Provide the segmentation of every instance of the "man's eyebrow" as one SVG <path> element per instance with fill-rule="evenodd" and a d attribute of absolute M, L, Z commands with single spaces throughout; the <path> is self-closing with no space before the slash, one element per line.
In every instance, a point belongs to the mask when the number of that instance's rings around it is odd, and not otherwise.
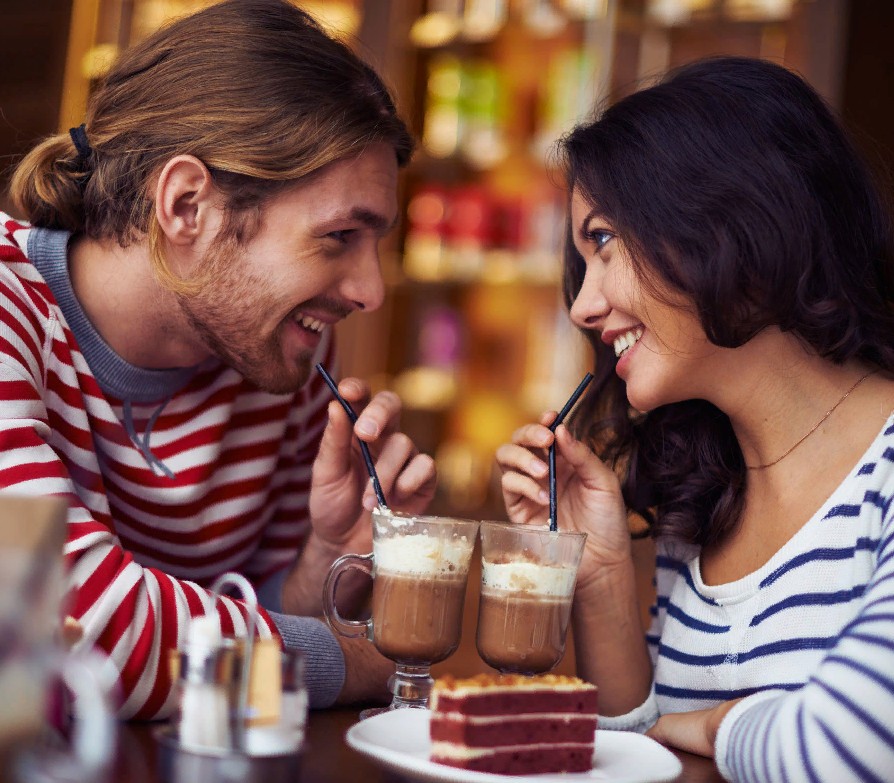
<path fill-rule="evenodd" d="M 362 224 L 379 233 L 384 234 L 388 233 L 398 225 L 400 217 L 399 214 L 391 221 L 381 214 L 362 207 L 353 207 L 346 216 L 339 215 L 324 221 L 321 225 L 322 232 L 325 232 L 328 226 L 347 221 L 354 221 Z"/>

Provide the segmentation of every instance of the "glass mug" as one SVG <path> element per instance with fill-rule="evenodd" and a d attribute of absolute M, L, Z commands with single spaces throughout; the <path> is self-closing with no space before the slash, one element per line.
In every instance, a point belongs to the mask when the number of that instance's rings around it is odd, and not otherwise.
<path fill-rule="evenodd" d="M 586 537 L 585 533 L 551 531 L 547 528 L 521 524 L 481 522 L 482 579 L 476 641 L 479 655 L 487 664 L 503 673 L 534 674 L 546 672 L 555 667 L 563 656 L 577 573 Z"/>
<path fill-rule="evenodd" d="M 334 562 L 326 578 L 323 603 L 325 616 L 333 630 L 347 637 L 367 637 L 383 655 L 396 663 L 396 672 L 389 682 L 393 698 L 389 709 L 408 707 L 427 707 L 431 685 L 430 666 L 449 657 L 459 645 L 468 573 L 479 524 L 475 521 L 448 517 L 403 514 L 376 509 L 372 511 L 373 534 L 373 553 L 365 555 L 347 554 Z M 343 619 L 338 613 L 335 600 L 338 578 L 350 568 L 369 574 L 373 580 L 371 619 L 363 621 Z M 382 710 L 366 710 L 363 717 Z"/>

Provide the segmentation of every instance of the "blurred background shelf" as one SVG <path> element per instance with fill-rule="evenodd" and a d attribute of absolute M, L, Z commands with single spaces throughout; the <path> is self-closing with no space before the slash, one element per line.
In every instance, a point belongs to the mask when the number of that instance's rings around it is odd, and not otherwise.
<path fill-rule="evenodd" d="M 890 167 L 894 161 L 894 54 L 886 33 L 894 28 L 894 5 L 886 0 L 338 0 L 297 1 L 381 70 L 397 95 L 399 107 L 421 141 L 415 159 L 402 178 L 403 223 L 382 249 L 388 293 L 382 310 L 339 325 L 343 373 L 369 378 L 375 388 L 395 388 L 406 402 L 405 429 L 437 460 L 441 478 L 438 511 L 482 518 L 503 517 L 492 453 L 519 425 L 562 403 L 588 367 L 583 341 L 568 322 L 561 296 L 561 251 L 565 228 L 565 203 L 560 174 L 551 155 L 555 139 L 588 114 L 595 102 L 620 97 L 675 65 L 714 53 L 758 55 L 783 63 L 806 76 L 859 134 L 870 157 Z M 203 0 L 2 0 L 4 67 L 0 75 L 0 147 L 4 184 L 11 163 L 41 135 L 81 123 L 91 85 L 117 51 L 172 18 L 209 4 Z"/>

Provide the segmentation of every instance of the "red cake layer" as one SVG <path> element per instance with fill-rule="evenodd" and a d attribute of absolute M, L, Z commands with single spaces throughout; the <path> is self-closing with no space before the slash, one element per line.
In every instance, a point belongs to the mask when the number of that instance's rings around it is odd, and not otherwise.
<path fill-rule="evenodd" d="M 576 678 L 553 675 L 526 677 L 518 675 L 479 675 L 462 681 L 447 677 L 436 681 L 430 700 L 431 720 L 432 760 L 450 766 L 471 770 L 513 775 L 553 772 L 577 772 L 591 770 L 596 726 L 597 688 Z"/>
<path fill-rule="evenodd" d="M 592 770 L 593 756 L 592 743 L 588 746 L 560 748 L 545 746 L 498 751 L 486 756 L 464 759 L 431 756 L 432 761 L 467 770 L 508 775 L 524 775 L 545 773 L 584 772 Z"/>

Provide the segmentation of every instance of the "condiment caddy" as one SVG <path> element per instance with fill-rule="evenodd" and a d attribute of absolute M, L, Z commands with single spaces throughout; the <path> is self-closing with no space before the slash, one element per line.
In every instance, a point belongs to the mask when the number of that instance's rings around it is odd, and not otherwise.
<path fill-rule="evenodd" d="M 307 697 L 304 685 L 304 659 L 298 651 L 281 648 L 278 640 L 254 638 L 258 622 L 257 596 L 252 586 L 242 575 L 228 572 L 220 576 L 209 588 L 216 598 L 229 588 L 238 591 L 248 608 L 245 636 L 237 639 L 223 637 L 216 612 L 191 618 L 184 643 L 170 655 L 171 676 L 178 686 L 179 710 L 173 719 L 156 730 L 161 778 L 169 783 L 273 783 L 298 781 L 307 714 Z"/>

